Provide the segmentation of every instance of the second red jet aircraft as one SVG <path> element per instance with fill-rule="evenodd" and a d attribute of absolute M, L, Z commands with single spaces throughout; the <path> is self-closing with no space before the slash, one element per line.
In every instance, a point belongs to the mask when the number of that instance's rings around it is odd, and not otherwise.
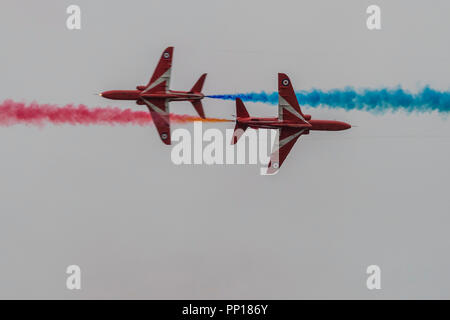
<path fill-rule="evenodd" d="M 310 115 L 303 114 L 301 110 L 290 80 L 286 74 L 278 73 L 278 91 L 279 95 L 278 118 L 264 118 L 250 117 L 241 99 L 236 99 L 236 125 L 232 143 L 235 144 L 248 127 L 255 129 L 261 128 L 268 129 L 279 129 L 278 139 L 270 158 L 267 174 L 273 174 L 277 172 L 299 137 L 308 134 L 311 130 L 330 131 L 336 131 L 345 130 L 351 128 L 350 124 L 344 122 L 331 120 L 312 120 Z"/>

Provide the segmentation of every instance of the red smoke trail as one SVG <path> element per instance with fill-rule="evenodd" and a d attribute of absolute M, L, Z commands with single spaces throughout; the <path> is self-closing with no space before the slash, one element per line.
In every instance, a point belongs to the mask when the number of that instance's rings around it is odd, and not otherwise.
<path fill-rule="evenodd" d="M 84 105 L 75 106 L 70 104 L 62 107 L 55 105 L 32 103 L 28 105 L 10 100 L 7 100 L 0 104 L 0 126 L 9 126 L 17 124 L 24 124 L 42 126 L 49 123 L 59 125 L 63 124 L 78 125 L 137 125 L 144 126 L 151 123 L 152 119 L 148 111 L 134 111 L 130 109 L 121 109 L 116 107 L 94 108 L 89 108 Z M 171 121 L 177 123 L 184 123 L 196 121 L 209 122 L 227 122 L 231 120 L 211 118 L 203 119 L 195 116 L 171 114 Z"/>

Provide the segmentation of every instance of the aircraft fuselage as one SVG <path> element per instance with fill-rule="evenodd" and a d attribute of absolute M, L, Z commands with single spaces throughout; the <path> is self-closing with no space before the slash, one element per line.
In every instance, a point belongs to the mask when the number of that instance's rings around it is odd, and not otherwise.
<path fill-rule="evenodd" d="M 251 128 L 255 129 L 262 128 L 267 129 L 292 128 L 304 128 L 308 130 L 329 131 L 336 131 L 345 130 L 351 128 L 350 124 L 344 122 L 331 120 L 313 120 L 308 116 L 308 124 L 301 123 L 293 121 L 281 121 L 277 118 L 262 118 L 250 117 L 248 118 L 238 118 L 237 122 L 245 125 Z"/>
<path fill-rule="evenodd" d="M 171 101 L 185 101 L 200 100 L 204 98 L 204 95 L 201 93 L 196 93 L 180 91 L 174 91 L 170 90 L 166 92 L 157 92 L 147 93 L 143 90 L 112 90 L 110 91 L 106 91 L 100 94 L 104 98 L 115 100 L 133 100 L 137 101 L 143 99 L 167 99 Z"/>

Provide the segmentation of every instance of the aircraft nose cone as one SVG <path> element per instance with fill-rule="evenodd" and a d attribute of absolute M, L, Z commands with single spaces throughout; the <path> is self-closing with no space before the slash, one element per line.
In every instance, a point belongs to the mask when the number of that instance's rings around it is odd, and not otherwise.
<path fill-rule="evenodd" d="M 110 91 L 107 91 L 99 93 L 99 96 L 109 99 L 113 98 L 112 97 L 112 92 Z"/>
<path fill-rule="evenodd" d="M 351 128 L 351 125 L 345 122 L 339 121 L 335 121 L 334 124 L 334 128 L 336 129 L 333 129 L 338 131 L 342 130 L 346 130 Z"/>

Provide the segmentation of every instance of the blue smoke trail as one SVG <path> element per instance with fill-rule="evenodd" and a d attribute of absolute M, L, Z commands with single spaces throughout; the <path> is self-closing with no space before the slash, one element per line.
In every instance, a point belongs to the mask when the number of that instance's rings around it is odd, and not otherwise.
<path fill-rule="evenodd" d="M 364 89 L 358 90 L 348 87 L 343 89 L 335 89 L 326 91 L 315 89 L 308 91 L 300 91 L 296 92 L 297 97 L 300 105 L 307 105 L 313 107 L 317 107 L 322 105 L 333 108 L 338 108 L 346 110 L 359 110 L 368 111 L 374 113 L 384 113 L 389 111 L 393 112 L 402 110 L 408 112 L 429 112 L 436 111 L 442 113 L 450 113 L 450 91 L 439 91 L 426 87 L 414 94 L 400 88 L 390 89 L 386 88 L 378 89 Z M 239 97 L 244 101 L 259 102 L 276 105 L 278 102 L 278 92 L 268 93 L 263 91 L 258 93 L 211 95 L 207 97 L 226 100 L 234 100 Z"/>

